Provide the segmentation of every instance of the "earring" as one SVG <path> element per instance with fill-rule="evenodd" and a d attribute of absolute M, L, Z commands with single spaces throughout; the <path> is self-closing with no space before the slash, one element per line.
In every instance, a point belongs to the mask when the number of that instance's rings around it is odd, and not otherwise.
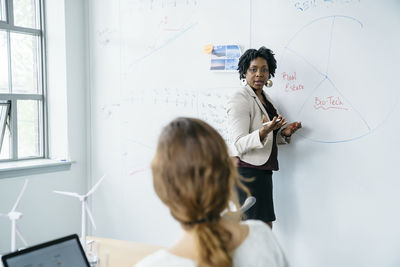
<path fill-rule="evenodd" d="M 268 79 L 270 80 L 267 80 L 266 85 L 265 83 L 266 87 L 272 87 L 273 83 L 272 80 Z"/>
<path fill-rule="evenodd" d="M 241 79 L 241 84 L 244 86 L 248 85 L 247 84 L 247 80 L 244 78 Z"/>

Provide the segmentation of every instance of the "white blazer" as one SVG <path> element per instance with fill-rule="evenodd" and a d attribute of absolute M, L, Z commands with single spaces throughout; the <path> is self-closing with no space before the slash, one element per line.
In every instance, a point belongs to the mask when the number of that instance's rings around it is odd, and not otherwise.
<path fill-rule="evenodd" d="M 227 107 L 229 130 L 232 142 L 230 145 L 230 150 L 231 156 L 237 156 L 243 161 L 253 165 L 259 166 L 265 164 L 268 160 L 272 151 L 273 139 L 273 132 L 269 133 L 264 140 L 260 140 L 259 132 L 262 127 L 263 120 L 262 115 L 264 114 L 269 121 L 272 120 L 259 99 L 253 90 L 248 84 L 234 94 L 228 102 Z M 285 144 L 290 141 L 282 137 L 279 130 L 277 137 L 277 144 Z M 268 95 L 263 91 L 267 99 L 275 108 L 279 114 L 278 110 Z"/>

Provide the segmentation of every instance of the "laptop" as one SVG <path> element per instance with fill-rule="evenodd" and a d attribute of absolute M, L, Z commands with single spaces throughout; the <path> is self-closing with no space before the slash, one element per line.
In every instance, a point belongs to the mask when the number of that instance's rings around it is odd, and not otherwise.
<path fill-rule="evenodd" d="M 2 256 L 2 260 L 4 267 L 43 267 L 47 266 L 62 267 L 90 267 L 90 266 L 77 235 L 74 234 L 43 243 L 10 253 Z"/>

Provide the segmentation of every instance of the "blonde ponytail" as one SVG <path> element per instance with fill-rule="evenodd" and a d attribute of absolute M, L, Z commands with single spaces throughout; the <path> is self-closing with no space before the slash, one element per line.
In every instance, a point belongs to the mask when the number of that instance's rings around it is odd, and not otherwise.
<path fill-rule="evenodd" d="M 200 267 L 233 267 L 231 252 L 228 248 L 229 241 L 231 240 L 231 233 L 221 226 L 220 223 L 202 223 L 195 226 L 194 228 L 196 235 L 196 245 L 198 253 L 197 266 Z"/>

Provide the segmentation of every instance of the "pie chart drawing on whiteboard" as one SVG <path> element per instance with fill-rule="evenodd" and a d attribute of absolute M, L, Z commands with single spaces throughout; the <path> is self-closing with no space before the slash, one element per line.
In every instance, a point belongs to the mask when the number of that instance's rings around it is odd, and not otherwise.
<path fill-rule="evenodd" d="M 389 87 L 377 90 L 372 90 L 382 77 L 376 78 L 371 70 L 375 66 L 364 63 L 372 62 L 375 55 L 371 54 L 366 41 L 368 37 L 362 22 L 352 17 L 335 15 L 316 19 L 301 28 L 288 42 L 280 59 L 276 75 L 278 88 L 275 94 L 289 120 L 302 121 L 306 127 L 297 133 L 312 142 L 333 143 L 353 141 L 369 134 L 381 124 L 389 115 L 398 101 L 397 92 Z"/>

